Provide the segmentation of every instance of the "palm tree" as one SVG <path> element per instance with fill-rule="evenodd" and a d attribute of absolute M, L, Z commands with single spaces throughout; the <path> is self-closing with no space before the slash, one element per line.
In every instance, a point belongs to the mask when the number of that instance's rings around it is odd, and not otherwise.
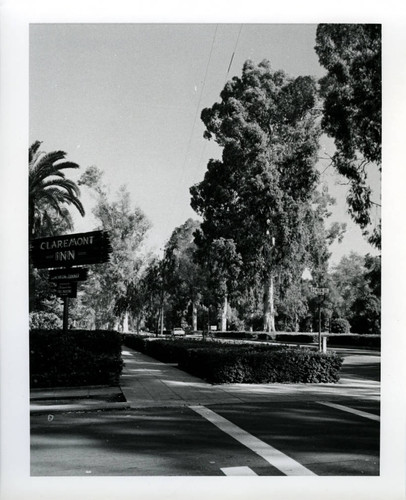
<path fill-rule="evenodd" d="M 55 214 L 57 221 L 56 227 L 61 225 L 68 228 L 72 228 L 72 220 L 66 205 L 73 205 L 83 217 L 85 213 L 82 203 L 79 199 L 80 191 L 77 185 L 72 180 L 66 179 L 62 170 L 69 168 L 80 168 L 76 163 L 67 161 L 59 162 L 65 159 L 66 153 L 62 151 L 57 151 L 46 153 L 39 151 L 41 141 L 35 141 L 29 149 L 29 237 L 43 233 L 46 227 L 50 233 L 55 233 Z"/>

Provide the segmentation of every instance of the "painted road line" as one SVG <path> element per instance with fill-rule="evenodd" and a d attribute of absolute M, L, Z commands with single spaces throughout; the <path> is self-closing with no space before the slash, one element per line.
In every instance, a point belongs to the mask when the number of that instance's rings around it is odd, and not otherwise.
<path fill-rule="evenodd" d="M 366 412 L 359 410 L 354 409 L 346 406 L 327 402 L 318 402 L 319 404 L 334 408 L 340 410 L 357 415 L 363 417 L 376 421 L 380 422 L 380 417 L 376 415 Z"/>
<path fill-rule="evenodd" d="M 245 446 L 260 456 L 273 466 L 282 472 L 286 475 L 291 476 L 316 475 L 308 469 L 283 453 L 240 428 L 228 420 L 209 409 L 201 405 L 197 406 L 188 406 L 194 411 Z"/>
<path fill-rule="evenodd" d="M 257 476 L 257 475 L 253 470 L 246 466 L 241 466 L 239 467 L 233 467 L 221 468 L 220 470 L 227 476 Z"/>

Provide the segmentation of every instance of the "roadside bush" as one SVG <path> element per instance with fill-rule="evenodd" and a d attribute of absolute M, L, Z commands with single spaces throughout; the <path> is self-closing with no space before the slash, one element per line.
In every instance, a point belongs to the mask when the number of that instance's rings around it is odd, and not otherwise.
<path fill-rule="evenodd" d="M 321 353 L 305 349 L 273 345 L 243 344 L 239 343 L 231 344 L 218 341 L 209 341 L 186 339 L 145 339 L 132 341 L 134 346 L 138 344 L 144 353 L 164 362 L 177 363 L 181 369 L 215 384 L 224 383 L 305 383 L 338 382 L 342 359 L 334 353 Z"/>
<path fill-rule="evenodd" d="M 140 352 L 145 352 L 146 337 L 138 335 L 130 334 L 121 334 L 122 344 L 130 348 Z"/>
<path fill-rule="evenodd" d="M 29 316 L 29 326 L 30 330 L 33 329 L 41 329 L 46 330 L 62 328 L 62 321 L 55 313 L 43 311 L 36 312 L 31 312 Z"/>
<path fill-rule="evenodd" d="M 188 349 L 180 353 L 179 367 L 192 374 L 205 379 L 211 383 L 252 383 L 256 384 L 265 383 L 336 383 L 339 379 L 339 374 L 343 359 L 334 353 L 325 354 L 305 349 L 280 348 L 256 349 L 252 348 L 230 349 L 223 347 L 219 348 Z"/>
<path fill-rule="evenodd" d="M 101 331 L 71 330 L 64 336 L 61 330 L 30 330 L 30 382 L 32 388 L 41 387 L 60 387 L 90 385 L 114 385 L 118 384 L 123 365 L 121 354 L 121 342 L 120 335 L 113 331 Z"/>
<path fill-rule="evenodd" d="M 331 320 L 331 326 L 330 324 L 331 333 L 349 333 L 350 331 L 350 324 L 346 319 L 342 318 L 336 318 Z"/>
<path fill-rule="evenodd" d="M 307 343 L 312 343 L 316 340 L 317 334 L 293 333 L 276 333 L 276 338 L 274 339 L 278 342 L 286 342 Z"/>
<path fill-rule="evenodd" d="M 327 346 L 337 346 L 360 347 L 364 347 L 371 348 L 380 349 L 381 345 L 381 335 L 370 335 L 348 334 L 328 334 Z"/>

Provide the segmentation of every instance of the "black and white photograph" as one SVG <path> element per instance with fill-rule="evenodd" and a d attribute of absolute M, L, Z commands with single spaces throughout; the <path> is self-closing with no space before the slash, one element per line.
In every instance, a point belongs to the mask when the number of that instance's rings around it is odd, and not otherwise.
<path fill-rule="evenodd" d="M 404 466 L 405 422 L 396 369 L 405 341 L 395 335 L 402 293 L 383 295 L 397 279 L 395 257 L 401 260 L 400 246 L 386 238 L 385 223 L 391 228 L 396 214 L 382 188 L 385 178 L 385 129 L 382 124 L 385 77 L 385 22 L 378 16 L 309 21 L 231 19 L 192 21 L 105 18 L 43 18 L 33 15 L 26 25 L 25 105 L 24 162 L 23 218 L 15 227 L 22 228 L 23 304 L 13 328 L 2 331 L 2 338 L 13 334 L 24 343 L 5 347 L 26 366 L 19 378 L 24 390 L 13 395 L 23 406 L 24 481 L 34 486 L 33 494 L 55 488 L 54 498 L 65 498 L 70 484 L 76 484 L 76 498 L 111 498 L 116 484 L 135 494 L 130 484 L 140 484 L 139 498 L 192 498 L 194 494 L 219 498 L 337 498 L 383 498 L 383 480 L 393 477 L 386 499 L 401 498 L 405 493 Z M 402 429 L 396 449 L 389 427 Z M 281 479 L 294 481 L 295 490 L 285 489 Z M 397 398 L 399 411 L 386 409 Z M 391 264 L 382 263 L 388 246 Z"/>

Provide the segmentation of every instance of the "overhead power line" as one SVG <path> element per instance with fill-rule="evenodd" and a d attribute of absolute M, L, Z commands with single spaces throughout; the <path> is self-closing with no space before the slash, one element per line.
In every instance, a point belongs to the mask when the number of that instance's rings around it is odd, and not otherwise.
<path fill-rule="evenodd" d="M 212 40 L 210 51 L 208 59 L 206 66 L 203 82 L 200 93 L 195 113 L 194 120 L 186 151 L 183 163 L 181 181 L 184 176 L 185 168 L 186 164 L 195 127 L 200 108 L 201 101 L 206 81 L 209 67 L 212 55 L 214 45 L 217 33 L 218 25 L 216 25 Z"/>

